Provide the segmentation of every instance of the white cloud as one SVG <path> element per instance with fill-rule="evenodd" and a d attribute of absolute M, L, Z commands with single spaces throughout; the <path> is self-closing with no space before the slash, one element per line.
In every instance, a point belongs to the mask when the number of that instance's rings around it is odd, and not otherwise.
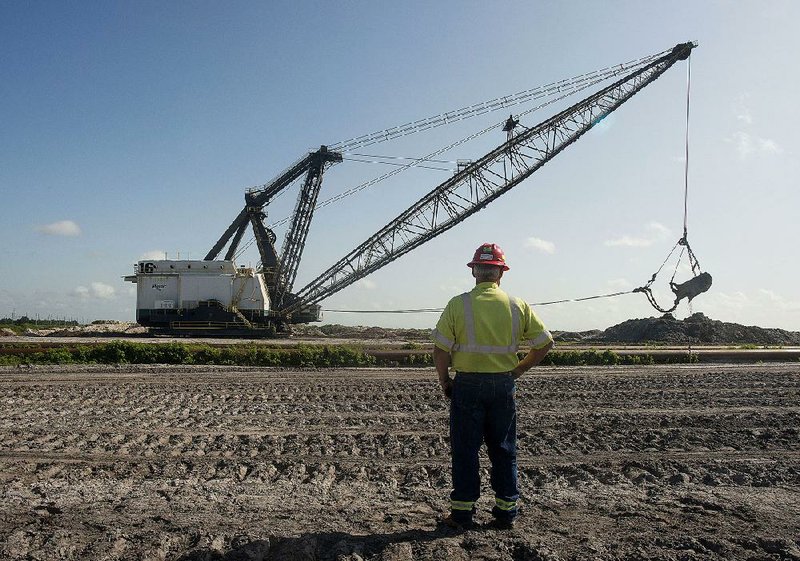
<path fill-rule="evenodd" d="M 736 116 L 736 119 L 748 125 L 752 124 L 753 120 L 748 104 L 751 94 L 745 93 L 738 95 L 734 101 L 733 106 L 733 110 Z"/>
<path fill-rule="evenodd" d="M 714 295 L 718 300 L 718 304 L 724 308 L 728 308 L 740 310 L 749 306 L 751 302 L 747 295 L 744 292 L 738 291 L 737 292 L 729 293 L 719 292 Z"/>
<path fill-rule="evenodd" d="M 775 312 L 787 312 L 800 310 L 800 301 L 788 300 L 783 296 L 770 289 L 760 288 L 748 294 L 742 291 L 738 291 L 730 293 L 720 292 L 715 292 L 711 293 L 717 305 L 722 308 L 737 310 L 751 309 L 766 310 L 771 310 Z"/>
<path fill-rule="evenodd" d="M 777 154 L 782 154 L 784 151 L 782 147 L 778 145 L 774 140 L 768 139 L 757 138 L 756 140 L 759 148 L 763 152 L 767 152 Z"/>
<path fill-rule="evenodd" d="M 645 227 L 646 232 L 638 236 L 624 235 L 618 238 L 604 241 L 604 246 L 615 247 L 647 247 L 652 246 L 655 242 L 663 240 L 669 237 L 672 233 L 670 229 L 659 223 L 654 221 L 647 224 Z"/>
<path fill-rule="evenodd" d="M 74 293 L 80 298 L 86 300 L 90 299 L 111 300 L 116 297 L 116 290 L 113 286 L 100 282 L 92 282 L 89 287 L 79 286 L 74 289 Z"/>
<path fill-rule="evenodd" d="M 148 251 L 140 255 L 139 260 L 147 260 L 149 261 L 166 259 L 166 252 L 163 250 L 151 250 L 153 251 Z"/>
<path fill-rule="evenodd" d="M 373 290 L 377 288 L 377 284 L 373 280 L 366 278 L 362 278 L 355 283 L 355 286 L 368 290 Z"/>
<path fill-rule="evenodd" d="M 439 285 L 439 290 L 447 294 L 456 294 L 470 290 L 473 285 L 474 287 L 474 278 L 473 280 L 468 271 L 463 278 L 453 279 L 448 279 L 447 282 Z"/>
<path fill-rule="evenodd" d="M 64 220 L 44 225 L 40 225 L 36 227 L 36 231 L 48 235 L 70 237 L 75 237 L 81 235 L 81 229 L 74 221 L 68 220 Z"/>
<path fill-rule="evenodd" d="M 604 245 L 611 247 L 647 247 L 652 246 L 653 240 L 644 238 L 637 238 L 626 235 L 615 239 L 605 241 Z"/>
<path fill-rule="evenodd" d="M 665 239 L 672 235 L 672 232 L 669 228 L 658 222 L 652 221 L 645 227 L 649 230 L 653 232 L 658 239 Z"/>
<path fill-rule="evenodd" d="M 101 282 L 92 282 L 91 285 L 92 292 L 95 297 L 102 299 L 113 299 L 116 294 L 114 287 Z"/>
<path fill-rule="evenodd" d="M 718 292 L 713 289 L 693 301 L 694 310 L 700 309 L 711 318 L 747 325 L 758 325 L 762 327 L 781 327 L 789 330 L 800 331 L 800 325 L 798 321 L 800 309 L 800 300 L 791 300 L 771 289 L 762 288 L 744 291 Z"/>
<path fill-rule="evenodd" d="M 734 144 L 739 155 L 740 159 L 746 159 L 754 154 L 761 153 L 765 153 L 778 155 L 783 154 L 784 150 L 777 142 L 771 139 L 763 138 L 753 135 L 743 131 L 736 131 L 731 138 L 725 138 L 726 142 Z"/>
<path fill-rule="evenodd" d="M 761 300 L 765 300 L 770 303 L 785 311 L 789 311 L 800 310 L 800 301 L 791 301 L 786 299 L 782 296 L 772 290 L 763 288 L 756 291 Z"/>
<path fill-rule="evenodd" d="M 727 142 L 733 144 L 741 159 L 746 159 L 752 155 L 762 153 L 779 155 L 784 153 L 784 149 L 775 140 L 768 138 L 764 138 L 743 130 L 735 131 L 732 136 L 724 139 Z M 732 104 L 732 110 L 737 121 L 745 126 L 746 128 L 753 124 L 754 120 L 749 108 L 750 100 L 750 94 L 746 93 L 742 93 L 735 98 Z"/>
<path fill-rule="evenodd" d="M 773 291 L 768 289 L 762 289 L 757 290 L 759 291 L 757 292 L 765 297 L 770 301 L 775 302 L 782 302 L 783 298 Z"/>
<path fill-rule="evenodd" d="M 544 240 L 534 237 L 529 237 L 525 243 L 525 248 L 532 248 L 544 253 L 551 254 L 555 253 L 555 244 L 552 242 Z"/>
<path fill-rule="evenodd" d="M 751 136 L 743 131 L 740 131 L 733 134 L 733 139 L 727 139 L 728 142 L 733 142 L 735 145 L 741 159 L 747 158 L 754 150 L 753 142 Z"/>
<path fill-rule="evenodd" d="M 626 279 L 622 278 L 618 278 L 616 279 L 612 279 L 607 282 L 608 286 L 613 289 L 618 290 L 626 290 L 633 289 L 633 284 Z"/>

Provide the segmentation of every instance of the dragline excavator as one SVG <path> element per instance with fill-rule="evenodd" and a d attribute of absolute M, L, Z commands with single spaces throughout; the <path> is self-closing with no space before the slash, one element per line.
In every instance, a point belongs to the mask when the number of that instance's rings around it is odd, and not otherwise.
<path fill-rule="evenodd" d="M 321 320 L 321 301 L 457 225 L 520 183 L 675 64 L 688 58 L 696 43 L 688 42 L 658 54 L 554 84 L 546 90 L 533 90 L 506 97 L 326 147 L 308 154 L 266 185 L 246 191 L 244 207 L 202 260 L 142 260 L 134 266 L 134 275 L 124 278 L 137 284 L 137 322 L 161 332 L 252 332 L 267 334 L 289 330 L 290 324 Z M 547 95 L 563 97 L 610 78 L 614 82 L 531 128 L 524 128 L 512 115 L 504 125 L 508 140 L 459 170 L 302 288 L 294 290 L 295 280 L 326 169 L 343 160 L 343 151 L 425 129 Z M 297 201 L 280 253 L 276 248 L 276 235 L 265 223 L 269 203 L 294 182 L 302 179 Z M 257 268 L 237 267 L 233 262 L 247 228 L 251 227 L 261 262 Z"/>

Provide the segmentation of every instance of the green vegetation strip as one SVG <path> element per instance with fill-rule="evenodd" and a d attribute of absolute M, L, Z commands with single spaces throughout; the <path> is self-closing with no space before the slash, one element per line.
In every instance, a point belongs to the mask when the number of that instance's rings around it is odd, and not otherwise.
<path fill-rule="evenodd" d="M 112 341 L 107 343 L 44 348 L 33 345 L 5 345 L 0 348 L 0 365 L 12 366 L 34 364 L 148 364 L 195 365 L 229 365 L 283 367 L 335 367 L 398 366 L 416 367 L 433 366 L 432 357 L 428 349 L 393 351 L 373 350 L 337 345 L 299 345 L 291 347 L 271 347 L 252 343 L 215 346 L 175 342 L 155 344 L 120 341 Z M 619 354 L 611 350 L 567 350 L 550 352 L 544 360 L 543 365 L 569 366 L 588 365 L 643 365 L 661 363 L 689 363 L 699 361 L 696 354 L 682 353 L 665 356 L 656 356 L 648 354 Z"/>
<path fill-rule="evenodd" d="M 80 326 L 79 322 L 74 320 L 39 320 L 28 318 L 27 316 L 23 316 L 17 319 L 7 318 L 0 318 L 0 328 L 9 329 L 19 335 L 24 333 L 29 330 L 40 329 L 61 329 Z M 101 320 L 101 321 L 92 322 L 96 324 L 109 323 Z"/>
<path fill-rule="evenodd" d="M 37 364 L 143 364 L 212 365 L 274 366 L 313 367 L 360 366 L 376 365 L 375 359 L 360 350 L 347 347 L 327 346 L 299 346 L 287 348 L 273 348 L 261 345 L 249 344 L 214 347 L 202 344 L 188 344 L 176 342 L 157 344 L 140 343 L 123 341 L 112 341 L 108 343 L 44 349 L 19 349 L 3 348 L 0 355 L 0 365 Z"/>

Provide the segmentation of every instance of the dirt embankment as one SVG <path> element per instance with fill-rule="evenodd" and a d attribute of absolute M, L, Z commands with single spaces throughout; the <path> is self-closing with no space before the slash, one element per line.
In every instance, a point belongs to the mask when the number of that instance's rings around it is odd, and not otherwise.
<path fill-rule="evenodd" d="M 593 330 L 581 332 L 553 331 L 556 342 L 589 345 L 630 344 L 711 345 L 800 346 L 800 332 L 793 332 L 782 329 L 740 325 L 711 319 L 701 313 L 696 313 L 684 320 L 677 320 L 669 314 L 663 316 L 629 320 L 604 330 Z M 357 326 L 302 324 L 293 326 L 292 333 L 295 338 L 344 341 L 402 341 L 426 343 L 431 341 L 430 329 L 390 328 Z M 147 329 L 132 323 L 117 323 L 110 322 L 62 329 L 29 330 L 25 336 L 58 337 L 89 337 L 102 338 L 125 337 L 142 337 L 147 335 Z M 0 336 L 11 336 L 14 332 L 0 332 Z"/>
<path fill-rule="evenodd" d="M 685 345 L 689 343 L 695 345 L 744 345 L 775 346 L 800 346 L 800 333 L 774 328 L 764 328 L 714 320 L 699 312 L 683 320 L 677 320 L 671 314 L 655 317 L 628 320 L 604 330 L 596 330 L 581 332 L 553 332 L 557 342 L 604 345 L 617 343 L 626 344 L 646 344 Z"/>
<path fill-rule="evenodd" d="M 677 320 L 669 314 L 662 317 L 630 320 L 609 328 L 591 339 L 607 342 L 639 343 L 654 342 L 673 344 L 684 344 L 688 341 L 697 344 L 707 344 L 711 345 L 728 344 L 780 345 L 793 346 L 800 345 L 800 332 L 792 332 L 781 329 L 742 325 L 713 320 L 698 312 L 684 320 Z"/>
<path fill-rule="evenodd" d="M 64 368 L 0 369 L 0 558 L 12 560 L 218 560 L 429 561 L 446 559 L 527 560 L 800 560 L 800 365 L 776 365 L 537 369 L 518 383 L 519 468 L 523 513 L 515 530 L 502 532 L 484 527 L 464 533 L 450 531 L 435 522 L 446 512 L 450 482 L 447 401 L 441 396 L 431 370 L 293 370 L 180 367 Z M 486 455 L 482 455 L 483 495 L 478 504 L 478 521 L 487 523 L 492 502 Z"/>

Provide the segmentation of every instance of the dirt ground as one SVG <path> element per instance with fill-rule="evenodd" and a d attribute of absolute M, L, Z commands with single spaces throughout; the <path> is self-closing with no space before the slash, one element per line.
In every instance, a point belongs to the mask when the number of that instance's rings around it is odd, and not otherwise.
<path fill-rule="evenodd" d="M 140 367 L 50 367 L 0 370 L 0 559 L 330 560 L 372 560 L 395 561 L 461 559 L 557 560 L 562 559 L 800 559 L 800 364 L 773 365 L 706 365 L 606 368 L 540 368 L 518 382 L 520 466 L 523 513 L 516 528 L 508 532 L 485 528 L 459 533 L 436 524 L 446 509 L 450 480 L 446 400 L 439 395 L 433 370 L 301 370 Z M 487 523 L 492 500 L 486 471 L 478 519 Z"/>

